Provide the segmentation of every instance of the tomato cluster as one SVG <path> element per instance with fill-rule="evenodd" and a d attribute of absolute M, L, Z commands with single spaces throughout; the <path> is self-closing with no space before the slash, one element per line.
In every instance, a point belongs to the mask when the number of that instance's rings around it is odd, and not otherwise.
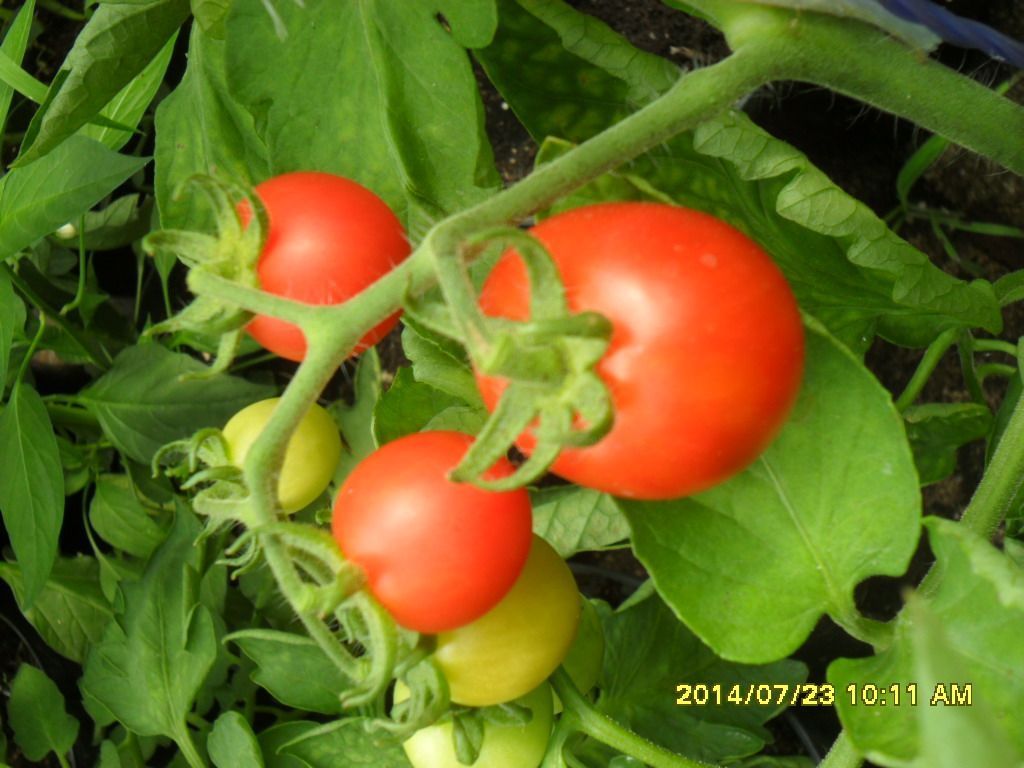
<path fill-rule="evenodd" d="M 575 483 L 626 497 L 660 499 L 692 494 L 729 478 L 759 456 L 780 428 L 797 395 L 803 367 L 803 333 L 798 307 L 781 272 L 760 247 L 733 227 L 700 212 L 654 203 L 612 203 L 584 207 L 551 217 L 532 229 L 560 273 L 572 311 L 597 311 L 612 322 L 610 346 L 597 368 L 615 403 L 615 424 L 596 445 L 563 450 L 551 471 Z M 331 530 L 345 556 L 363 569 L 368 589 L 402 627 L 436 636 L 435 659 L 446 676 L 452 703 L 479 708 L 520 699 L 534 714 L 525 726 L 487 725 L 479 767 L 535 768 L 542 758 L 552 718 L 552 695 L 545 680 L 563 660 L 577 685 L 589 689 L 600 670 L 602 650 L 599 622 L 590 607 L 578 636 L 581 602 L 571 571 L 547 542 L 532 534 L 532 513 L 526 489 L 493 493 L 449 478 L 474 441 L 464 433 L 431 431 L 409 435 L 381 446 L 350 473 L 335 498 Z M 313 303 L 342 302 L 382 276 L 410 251 L 400 224 L 384 203 L 358 184 L 324 174 L 302 173 L 274 178 L 255 189 L 268 214 L 269 228 L 257 271 L 267 291 Z M 289 443 L 277 488 L 285 512 L 304 507 L 328 487 L 341 447 L 330 416 L 314 405 Z M 483 288 L 479 303 L 486 314 L 518 320 L 530 318 L 530 284 L 525 265 L 514 250 L 502 256 Z M 455 767 L 450 721 L 421 730 L 405 745 L 417 768 Z M 239 463 L 274 408 L 272 400 L 242 410 L 223 430 L 233 459 Z M 297 328 L 257 315 L 248 329 L 267 348 L 295 361 L 304 357 L 305 342 Z M 477 382 L 486 404 L 493 410 L 508 382 L 477 373 Z M 395 321 L 391 318 L 363 338 L 362 345 L 373 344 Z M 491 478 L 510 475 L 512 464 L 502 459 L 490 470 Z M 517 443 L 528 454 L 535 443 L 528 429 Z"/>

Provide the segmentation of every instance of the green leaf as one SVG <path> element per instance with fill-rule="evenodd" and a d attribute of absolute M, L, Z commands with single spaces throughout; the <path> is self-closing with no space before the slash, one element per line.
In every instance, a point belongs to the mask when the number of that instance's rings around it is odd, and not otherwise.
<path fill-rule="evenodd" d="M 331 715 L 341 714 L 345 711 L 341 705 L 340 694 L 352 686 L 352 681 L 347 679 L 328 658 L 320 648 L 310 637 L 272 630 L 247 630 L 229 635 L 226 639 L 235 643 L 257 665 L 250 678 L 268 691 L 279 701 L 295 709 Z"/>
<path fill-rule="evenodd" d="M 106 474 L 98 477 L 89 511 L 89 520 L 99 536 L 114 547 L 137 557 L 148 558 L 167 536 L 170 519 L 157 520 L 136 495 L 129 479 L 124 475 Z"/>
<path fill-rule="evenodd" d="M 954 756 L 964 754 L 952 741 L 959 735 L 969 734 L 968 744 L 983 749 L 981 741 L 989 742 L 992 754 L 1014 753 L 1017 763 L 968 761 L 959 765 L 1017 765 L 1024 757 L 1024 731 L 1019 726 L 1018 710 L 1024 691 L 1024 570 L 981 537 L 956 523 L 932 517 L 926 519 L 931 547 L 937 559 L 937 587 L 914 602 L 924 603 L 924 611 L 913 605 L 899 615 L 893 644 L 879 655 L 862 659 L 838 659 L 829 666 L 828 679 L 837 690 L 837 711 L 855 749 L 879 766 L 953 765 L 935 757 L 946 746 Z M 840 695 L 851 683 L 859 687 L 871 682 L 883 689 L 898 682 L 903 690 L 899 706 L 887 705 L 883 718 L 875 707 L 852 705 L 848 696 Z M 912 705 L 906 689 L 916 685 L 917 701 Z M 985 725 L 967 710 L 979 706 Z M 971 708 L 962 700 L 970 684 Z M 950 711 L 937 713 L 921 711 L 945 707 Z M 934 695 L 943 692 L 949 704 Z M 947 735 L 936 735 L 947 727 Z M 925 742 L 937 738 L 935 746 Z"/>
<path fill-rule="evenodd" d="M 9 274 L 6 270 L 0 268 L 0 400 L 6 385 L 8 365 L 14 341 L 23 331 L 26 316 L 24 304 L 14 291 Z"/>
<path fill-rule="evenodd" d="M 477 409 L 484 410 L 484 404 L 464 350 L 458 344 L 438 336 L 406 320 L 401 334 L 403 350 L 412 364 L 412 371 L 416 381 L 433 387 L 452 396 Z"/>
<path fill-rule="evenodd" d="M 807 335 L 807 366 L 799 400 L 779 437 L 748 469 L 723 484 L 694 497 L 662 502 L 621 501 L 633 531 L 635 550 L 664 599 L 698 636 L 725 658 L 755 663 L 784 657 L 800 646 L 824 611 L 841 620 L 854 619 L 853 587 L 871 575 L 901 575 L 913 554 L 919 537 L 920 495 L 911 453 L 889 394 L 846 349 L 812 325 Z"/>
<path fill-rule="evenodd" d="M 373 432 L 373 415 L 381 394 L 381 371 L 379 357 L 375 348 L 370 348 L 360 356 L 354 375 L 353 390 L 353 403 L 349 405 L 340 400 L 331 404 L 329 411 L 338 424 L 344 440 L 345 446 L 332 482 L 335 486 L 340 485 L 357 464 L 378 447 Z"/>
<path fill-rule="evenodd" d="M 260 0 L 235 1 L 227 21 L 228 78 L 233 96 L 251 111 L 268 148 L 271 174 L 311 167 L 355 179 L 381 196 L 406 224 L 415 241 L 438 216 L 466 208 L 491 193 L 500 183 L 484 132 L 482 106 L 469 59 L 457 40 L 482 41 L 480 18 L 493 1 L 478 2 L 475 9 L 465 3 L 413 0 L 397 4 L 388 0 L 340 4 L 332 0 L 307 0 L 303 7 L 291 2 L 275 5 L 289 34 L 282 40 Z M 456 11 L 448 21 L 454 31 L 448 32 L 435 16 L 446 7 Z M 309 62 L 331 62 L 331 66 L 310 66 Z M 457 28 L 468 19 L 471 29 Z"/>
<path fill-rule="evenodd" d="M 21 7 L 9 28 L 0 48 L 0 96 L 0 136 L 5 135 L 5 128 L 10 108 L 17 83 L 11 81 L 11 75 L 15 79 L 21 79 L 23 72 L 20 67 L 29 43 L 35 7 L 35 0 L 27 0 Z M 0 758 L 4 753 L 0 752 Z"/>
<path fill-rule="evenodd" d="M 595 490 L 572 486 L 559 486 L 531 491 L 531 499 L 533 507 L 533 529 L 553 546 L 564 559 L 578 552 L 604 549 L 627 540 L 630 534 L 628 523 L 622 512 L 611 497 Z"/>
<path fill-rule="evenodd" d="M 69 139 L 60 146 L 36 162 L 16 168 L 0 180 L 0 258 L 6 258 L 52 232 L 67 222 L 72 221 L 113 190 L 146 164 L 146 159 L 119 155 L 91 139 L 76 136 Z"/>
<path fill-rule="evenodd" d="M 84 246 L 87 251 L 111 250 L 128 245 L 141 238 L 150 231 L 152 207 L 152 200 L 148 198 L 141 202 L 138 194 L 130 194 L 117 199 L 101 210 L 84 213 Z M 56 240 L 77 251 L 80 234 L 76 231 L 70 238 L 62 239 L 59 234 L 55 233 Z M 82 221 L 75 221 L 76 230 Z"/>
<path fill-rule="evenodd" d="M 42 761 L 51 751 L 62 758 L 69 752 L 77 737 L 80 725 L 78 721 L 66 713 L 64 697 L 56 686 L 44 672 L 29 664 L 21 664 L 11 686 L 8 704 L 8 715 L 15 739 L 25 756 L 32 761 Z"/>
<path fill-rule="evenodd" d="M 119 150 L 129 142 L 133 134 L 129 131 L 117 128 L 113 124 L 132 129 L 136 128 L 156 95 L 162 82 L 173 53 L 177 35 L 176 30 L 161 49 L 137 76 L 124 86 L 102 110 L 100 114 L 108 120 L 103 124 L 92 124 L 84 126 L 79 133 L 99 141 L 112 150 Z"/>
<path fill-rule="evenodd" d="M 377 444 L 382 445 L 398 438 L 421 430 L 433 419 L 447 409 L 453 406 L 463 405 L 462 401 L 434 387 L 416 381 L 411 368 L 403 367 L 398 370 L 390 387 L 381 397 L 374 409 L 373 422 L 373 430 Z"/>
<path fill-rule="evenodd" d="M 925 485 L 937 482 L 951 475 L 956 468 L 957 448 L 987 436 L 993 424 L 993 415 L 986 405 L 975 403 L 930 403 L 907 408 L 903 414 L 921 484 Z"/>
<path fill-rule="evenodd" d="M 17 563 L 0 562 L 0 577 L 11 587 L 22 613 L 48 646 L 61 655 L 79 664 L 83 662 L 90 646 L 99 642 L 114 612 L 101 590 L 98 561 L 90 557 L 78 556 L 74 558 L 57 558 L 42 590 L 29 608 L 25 601 L 22 570 Z"/>
<path fill-rule="evenodd" d="M 202 554 L 193 544 L 201 528 L 191 512 L 179 508 L 170 536 L 152 556 L 140 581 L 122 583 L 124 614 L 108 624 L 102 640 L 89 651 L 79 685 L 87 711 L 100 726 L 117 720 L 140 736 L 167 736 L 182 744 L 189 738 L 185 718 L 217 656 L 219 645 L 210 611 L 199 603 L 198 563 Z"/>
<path fill-rule="evenodd" d="M 134 460 L 148 464 L 155 452 L 166 443 L 187 437 L 203 427 L 221 426 L 237 411 L 249 404 L 272 395 L 272 388 L 227 375 L 217 375 L 207 378 L 182 380 L 181 376 L 206 372 L 205 366 L 188 356 L 170 351 L 155 343 L 128 348 L 117 357 L 111 370 L 80 393 L 79 398 L 99 421 L 104 431 L 118 449 Z"/>
<path fill-rule="evenodd" d="M 538 142 L 549 136 L 559 136 L 575 142 L 583 141 L 635 111 L 672 85 L 680 76 L 678 68 L 663 58 L 639 50 L 596 18 L 575 10 L 560 0 L 499 0 L 500 24 L 494 40 L 487 48 L 474 52 L 489 77 L 519 119 Z"/>
<path fill-rule="evenodd" d="M 717 763 L 757 753 L 772 738 L 762 724 L 782 711 L 798 685 L 806 679 L 807 670 L 800 662 L 784 660 L 757 667 L 723 660 L 689 631 L 655 594 L 639 601 L 632 601 L 603 619 L 606 645 L 598 709 L 671 749 L 698 760 Z M 743 700 L 749 685 L 785 686 L 771 690 L 771 704 L 759 705 L 753 696 L 749 705 L 731 703 L 727 698 L 734 685 L 738 686 Z M 677 705 L 678 685 L 690 685 L 690 705 Z M 704 689 L 696 686 L 707 686 L 707 702 L 701 706 L 692 701 L 703 701 Z M 784 704 L 776 703 L 783 691 Z"/>
<path fill-rule="evenodd" d="M 920 730 L 921 748 L 914 765 L 918 768 L 960 768 L 967 765 L 992 766 L 1024 766 L 1024 749 L 1016 747 L 1000 725 L 1000 718 L 990 702 L 972 697 L 969 705 L 937 703 L 953 691 L 953 681 L 965 681 L 973 679 L 964 667 L 956 650 L 951 644 L 941 621 L 930 612 L 924 599 L 912 595 L 906 608 L 912 626 L 911 637 L 915 661 L 914 670 L 923 690 L 932 692 L 932 700 L 917 709 L 917 723 Z M 939 690 L 944 691 L 942 699 L 936 698 Z M 957 689 L 961 689 L 964 683 L 956 683 Z"/>
<path fill-rule="evenodd" d="M 217 39 L 223 39 L 225 31 L 224 26 L 224 21 L 230 8 L 231 0 L 191 0 L 192 12 L 196 22 L 203 32 Z"/>
<path fill-rule="evenodd" d="M 20 566 L 23 584 L 22 600 L 24 608 L 30 609 L 44 587 L 58 552 L 58 536 L 62 525 L 64 508 L 63 483 L 59 450 L 45 406 L 39 395 L 27 383 L 15 388 L 10 401 L 0 414 L 0 454 L 3 458 L 3 470 L 0 474 L 0 510 L 16 558 Z"/>
<path fill-rule="evenodd" d="M 195 174 L 216 175 L 239 184 L 253 184 L 271 175 L 263 141 L 256 135 L 252 116 L 231 97 L 227 86 L 225 68 L 225 44 L 202 32 L 198 25 L 193 27 L 190 40 L 187 70 L 178 87 L 161 102 L 156 112 L 155 190 L 162 226 L 166 228 L 193 228 L 212 219 L 204 202 L 188 192 L 176 200 L 174 194 L 182 183 Z"/>
<path fill-rule="evenodd" d="M 285 748 L 287 744 L 319 728 L 322 724 L 314 722 L 302 720 L 283 722 L 274 725 L 258 734 L 258 739 L 267 768 L 310 768 L 310 764 L 288 753 Z"/>
<path fill-rule="evenodd" d="M 225 712 L 218 717 L 207 740 L 207 749 L 213 764 L 219 768 L 263 768 L 264 764 L 260 747 L 250 725 L 239 712 Z"/>
<path fill-rule="evenodd" d="M 22 166 L 48 153 L 92 119 L 126 86 L 149 65 L 189 15 L 189 0 L 151 0 L 144 3 L 103 3 L 98 7 L 76 39 L 51 87 L 46 100 L 29 127 L 17 165 Z"/>
<path fill-rule="evenodd" d="M 360 718 L 347 718 L 315 728 L 302 730 L 280 748 L 282 752 L 301 761 L 310 768 L 336 768 L 340 765 L 353 768 L 364 766 L 375 768 L 408 768 L 409 763 L 401 746 L 397 739 L 381 729 L 367 730 L 367 720 Z"/>

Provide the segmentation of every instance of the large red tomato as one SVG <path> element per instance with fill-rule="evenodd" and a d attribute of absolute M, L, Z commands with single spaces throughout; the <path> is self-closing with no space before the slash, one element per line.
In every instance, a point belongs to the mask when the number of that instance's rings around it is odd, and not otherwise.
<path fill-rule="evenodd" d="M 759 246 L 732 226 L 702 212 L 656 203 L 607 203 L 579 208 L 548 218 L 531 231 L 549 249 L 564 281 L 570 306 L 574 311 L 595 310 L 610 319 L 614 328 L 609 348 L 597 369 L 612 393 L 616 418 L 612 430 L 594 446 L 564 450 L 553 466 L 553 472 L 576 483 L 626 497 L 646 499 L 673 498 L 704 490 L 741 470 L 765 449 L 782 425 L 796 397 L 802 374 L 804 350 L 802 325 L 796 301 L 780 270 Z M 521 259 L 513 251 L 502 256 L 482 290 L 481 305 L 487 314 L 521 320 L 528 318 L 529 282 Z M 500 379 L 477 376 L 487 407 L 494 407 L 505 384 Z M 520 446 L 528 451 L 533 441 L 525 434 Z"/>
<path fill-rule="evenodd" d="M 435 431 L 412 434 L 384 445 L 360 463 L 346 479 L 335 501 L 331 530 L 345 556 L 363 568 L 371 592 L 401 625 L 420 632 L 433 633 L 457 628 L 485 614 L 509 592 L 525 565 L 532 543 L 532 510 L 526 489 L 495 493 L 450 480 L 447 475 L 456 467 L 472 443 L 472 437 L 458 432 Z M 502 459 L 490 472 L 495 477 L 512 473 L 512 466 Z"/>
<path fill-rule="evenodd" d="M 410 248 L 400 221 L 383 201 L 372 192 L 354 181 L 330 174 L 317 172 L 295 172 L 274 177 L 258 185 L 255 190 L 267 211 L 269 227 L 258 265 L 260 286 L 269 293 L 312 304 L 336 304 L 349 299 L 380 278 L 408 256 Z M 290 360 L 301 361 L 306 353 L 306 341 L 299 328 L 276 318 L 257 315 L 246 329 L 264 348 Z M 398 321 L 395 313 L 365 335 L 353 352 L 359 352 L 380 340 Z M 249 216 L 243 207 L 243 219 Z"/>

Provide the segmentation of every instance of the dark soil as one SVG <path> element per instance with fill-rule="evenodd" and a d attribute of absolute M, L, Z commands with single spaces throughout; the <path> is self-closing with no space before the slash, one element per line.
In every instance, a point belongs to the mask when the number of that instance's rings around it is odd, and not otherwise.
<path fill-rule="evenodd" d="M 901 166 L 927 136 L 904 122 L 816 88 L 782 82 L 757 93 L 746 108 L 759 125 L 803 151 L 841 187 L 884 216 L 896 206 L 895 180 Z M 1024 181 L 964 151 L 951 148 L 913 188 L 913 200 L 967 220 L 1024 226 Z M 685 69 L 707 66 L 729 53 L 720 34 L 707 26 L 654 0 L 572 0 L 571 5 L 603 20 L 643 49 L 670 59 Z M 76 701 L 77 667 L 50 652 L 21 616 L 7 588 L 0 588 L 0 694 L 4 697 L 18 664 L 25 661 L 41 666 L 63 689 L 69 702 Z M 627 550 L 580 556 L 573 563 L 583 591 L 617 605 L 645 576 L 640 565 Z M 484 88 L 487 123 L 501 174 L 510 183 L 529 172 L 536 146 L 495 92 Z M 793 710 L 772 723 L 776 754 L 805 754 L 820 760 L 839 730 L 831 708 Z M 1021 241 L 959 232 L 950 237 L 963 262 L 976 265 L 989 280 L 1024 266 Z M 952 478 L 925 489 L 926 513 L 954 518 L 962 511 L 982 472 L 984 456 L 980 445 L 963 449 L 958 472 Z M 27 65 L 43 80 L 50 80 L 77 33 L 77 25 L 42 9 L 37 12 L 36 37 Z M 900 605 L 900 588 L 918 582 L 930 559 L 923 545 L 908 574 L 900 579 L 871 579 L 858 589 L 858 603 L 868 616 L 891 617 Z M 838 655 L 860 656 L 870 651 L 824 619 L 797 656 L 809 665 L 812 681 L 823 681 L 825 665 Z M 1024 38 L 1024 5 L 1017 0 L 993 0 L 983 3 L 960 0 L 946 4 L 955 11 L 989 24 L 1019 38 Z M 911 376 L 921 353 L 879 342 L 868 352 L 867 363 L 889 389 L 897 394 Z M 988 84 L 1003 81 L 1011 71 L 974 53 L 942 49 L 938 56 L 946 63 Z M 923 400 L 968 400 L 954 354 L 949 354 L 923 394 Z M 967 278 L 964 268 L 950 260 L 928 225 L 917 223 L 901 233 L 942 267 Z M 1008 312 L 1005 338 L 1024 336 L 1024 312 Z M 396 366 L 401 359 L 400 348 L 393 337 L 384 344 L 383 358 Z M 1024 103 L 1024 83 L 1019 83 L 1010 96 Z M 88 764 L 87 747 L 77 756 L 81 764 Z M 29 764 L 12 753 L 13 766 Z M 1002 394 L 995 387 L 990 394 L 995 403 Z"/>

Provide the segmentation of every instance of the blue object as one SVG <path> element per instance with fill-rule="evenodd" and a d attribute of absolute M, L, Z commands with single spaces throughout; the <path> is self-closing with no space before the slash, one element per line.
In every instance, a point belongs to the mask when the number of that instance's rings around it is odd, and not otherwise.
<path fill-rule="evenodd" d="M 1024 43 L 1009 37 L 979 22 L 961 17 L 929 0 L 877 0 L 880 4 L 893 14 L 908 21 L 926 26 L 945 41 L 961 47 L 978 49 L 990 56 L 1007 62 L 1018 68 L 1024 69 Z"/>

